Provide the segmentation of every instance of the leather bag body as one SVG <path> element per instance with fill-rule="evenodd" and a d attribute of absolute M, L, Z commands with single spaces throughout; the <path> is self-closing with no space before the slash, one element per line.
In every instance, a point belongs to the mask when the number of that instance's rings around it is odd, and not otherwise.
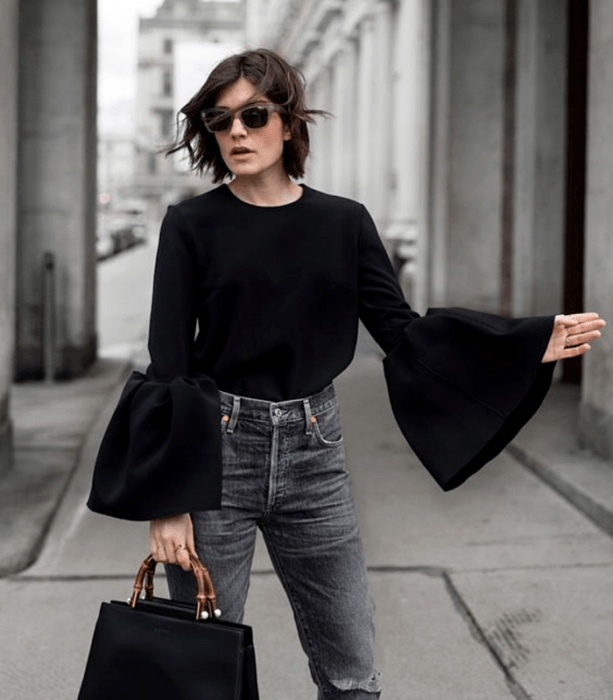
<path fill-rule="evenodd" d="M 259 700 L 252 630 L 249 626 L 216 619 L 214 604 L 209 605 L 210 613 L 201 611 L 200 606 L 154 597 L 151 573 L 146 600 L 139 600 L 140 589 L 128 602 L 114 601 L 102 603 L 92 641 L 78 700 L 133 700 L 138 697 L 153 700 Z M 151 567 L 150 560 L 145 560 L 144 565 Z"/>

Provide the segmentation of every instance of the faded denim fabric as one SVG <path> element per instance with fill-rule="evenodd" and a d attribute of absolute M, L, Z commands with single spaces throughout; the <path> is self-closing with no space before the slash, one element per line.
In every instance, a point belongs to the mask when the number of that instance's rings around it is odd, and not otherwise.
<path fill-rule="evenodd" d="M 275 403 L 220 391 L 222 413 L 220 420 L 224 464 L 222 510 L 192 512 L 197 552 L 210 571 L 218 593 L 218 604 L 226 620 L 241 622 L 247 595 L 257 527 L 261 529 L 271 560 L 290 601 L 302 646 L 308 657 L 312 677 L 319 690 L 318 700 L 373 700 L 380 696 L 381 673 L 373 668 L 374 612 L 346 464 L 339 410 L 333 383 L 310 397 Z M 193 576 L 176 566 L 166 566 L 171 598 L 193 602 L 195 595 Z"/>

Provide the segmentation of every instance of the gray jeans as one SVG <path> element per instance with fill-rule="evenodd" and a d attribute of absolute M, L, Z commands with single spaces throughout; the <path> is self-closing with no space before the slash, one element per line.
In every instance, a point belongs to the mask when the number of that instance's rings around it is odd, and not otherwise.
<path fill-rule="evenodd" d="M 373 668 L 374 612 L 346 465 L 338 403 L 332 383 L 311 397 L 275 403 L 220 391 L 223 464 L 222 510 L 192 512 L 197 553 L 210 571 L 219 594 L 218 603 L 226 620 L 242 622 L 251 569 L 257 526 L 261 530 L 272 561 L 292 607 L 302 646 L 308 657 L 311 675 L 319 690 L 318 700 L 373 700 L 380 696 L 381 673 Z M 193 576 L 177 566 L 165 566 L 171 598 L 192 602 L 195 598 Z"/>

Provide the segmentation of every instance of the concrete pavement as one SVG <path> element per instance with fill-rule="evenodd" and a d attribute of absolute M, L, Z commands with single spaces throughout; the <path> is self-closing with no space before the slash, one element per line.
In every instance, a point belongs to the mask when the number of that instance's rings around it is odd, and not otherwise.
<path fill-rule="evenodd" d="M 78 463 L 84 441 L 113 390 L 125 380 L 131 366 L 128 358 L 107 358 L 99 360 L 86 377 L 70 382 L 47 385 L 37 382 L 14 385 L 11 394 L 11 402 L 14 425 L 15 463 L 11 472 L 0 481 L 0 523 L 2 534 L 0 541 L 0 576 L 21 571 L 33 563 L 41 548 L 48 529 Z"/>
<path fill-rule="evenodd" d="M 574 388 L 556 386 L 537 415 L 508 451 L 455 492 L 443 494 L 412 455 L 394 422 L 387 399 L 379 354 L 363 336 L 355 362 L 337 381 L 348 458 L 377 611 L 378 659 L 384 674 L 384 697 L 393 700 L 504 700 L 512 698 L 543 700 L 613 700 L 613 586 L 613 542 L 608 524 L 613 513 L 612 467 L 579 450 L 573 430 Z M 18 439 L 16 472 L 0 485 L 2 528 L 0 598 L 0 685 L 3 699 L 75 698 L 100 601 L 127 597 L 138 565 L 147 552 L 147 524 L 118 521 L 91 514 L 84 506 L 98 443 L 130 367 L 125 358 L 106 357 L 81 381 L 50 387 L 22 385 L 13 393 L 13 411 Z M 262 700 L 311 700 L 315 695 L 286 600 L 262 545 L 259 541 L 246 619 L 255 628 Z M 123 342 L 119 335 L 108 344 L 144 361 L 142 321 L 122 326 L 132 335 Z M 117 267 L 128 264 L 127 257 L 104 269 L 100 296 L 125 295 Z M 129 267 L 150 275 L 151 252 L 142 251 Z M 136 300 L 131 308 L 119 307 L 141 319 Z M 145 318 L 148 299 L 141 299 Z M 162 576 L 157 590 L 165 594 Z"/>

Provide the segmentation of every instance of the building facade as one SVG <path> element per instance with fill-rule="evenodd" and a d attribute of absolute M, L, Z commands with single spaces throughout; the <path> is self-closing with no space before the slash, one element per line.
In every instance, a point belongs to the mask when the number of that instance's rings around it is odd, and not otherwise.
<path fill-rule="evenodd" d="M 607 227 L 613 205 L 607 185 L 613 177 L 613 132 L 610 127 L 609 106 L 613 76 L 613 0 L 279 0 L 249 0 L 246 15 L 247 45 L 272 47 L 301 69 L 307 77 L 309 105 L 330 110 L 336 117 L 312 129 L 313 153 L 308 165 L 308 180 L 315 187 L 362 200 L 374 216 L 394 258 L 406 263 L 408 300 L 420 313 L 430 306 L 463 306 L 498 314 L 517 316 L 593 310 L 613 320 L 613 236 Z M 580 430 L 586 445 L 608 460 L 613 456 L 613 340 L 607 332 L 584 359 L 558 368 L 558 378 L 581 385 Z"/>
<path fill-rule="evenodd" d="M 98 161 L 97 170 L 99 199 L 98 203 L 104 202 L 119 203 L 133 195 L 135 158 L 135 142 L 133 137 L 129 135 L 101 134 L 98 143 Z"/>
<path fill-rule="evenodd" d="M 201 190 L 205 185 L 201 177 L 190 173 L 177 157 L 164 157 L 163 148 L 174 141 L 176 131 L 176 115 L 181 105 L 177 103 L 177 87 L 187 66 L 180 64 L 181 49 L 187 45 L 199 45 L 202 51 L 211 45 L 240 45 L 243 39 L 243 3 L 237 2 L 190 0 L 164 0 L 153 17 L 139 19 L 136 130 L 135 194 L 157 201 L 163 204 Z"/>

